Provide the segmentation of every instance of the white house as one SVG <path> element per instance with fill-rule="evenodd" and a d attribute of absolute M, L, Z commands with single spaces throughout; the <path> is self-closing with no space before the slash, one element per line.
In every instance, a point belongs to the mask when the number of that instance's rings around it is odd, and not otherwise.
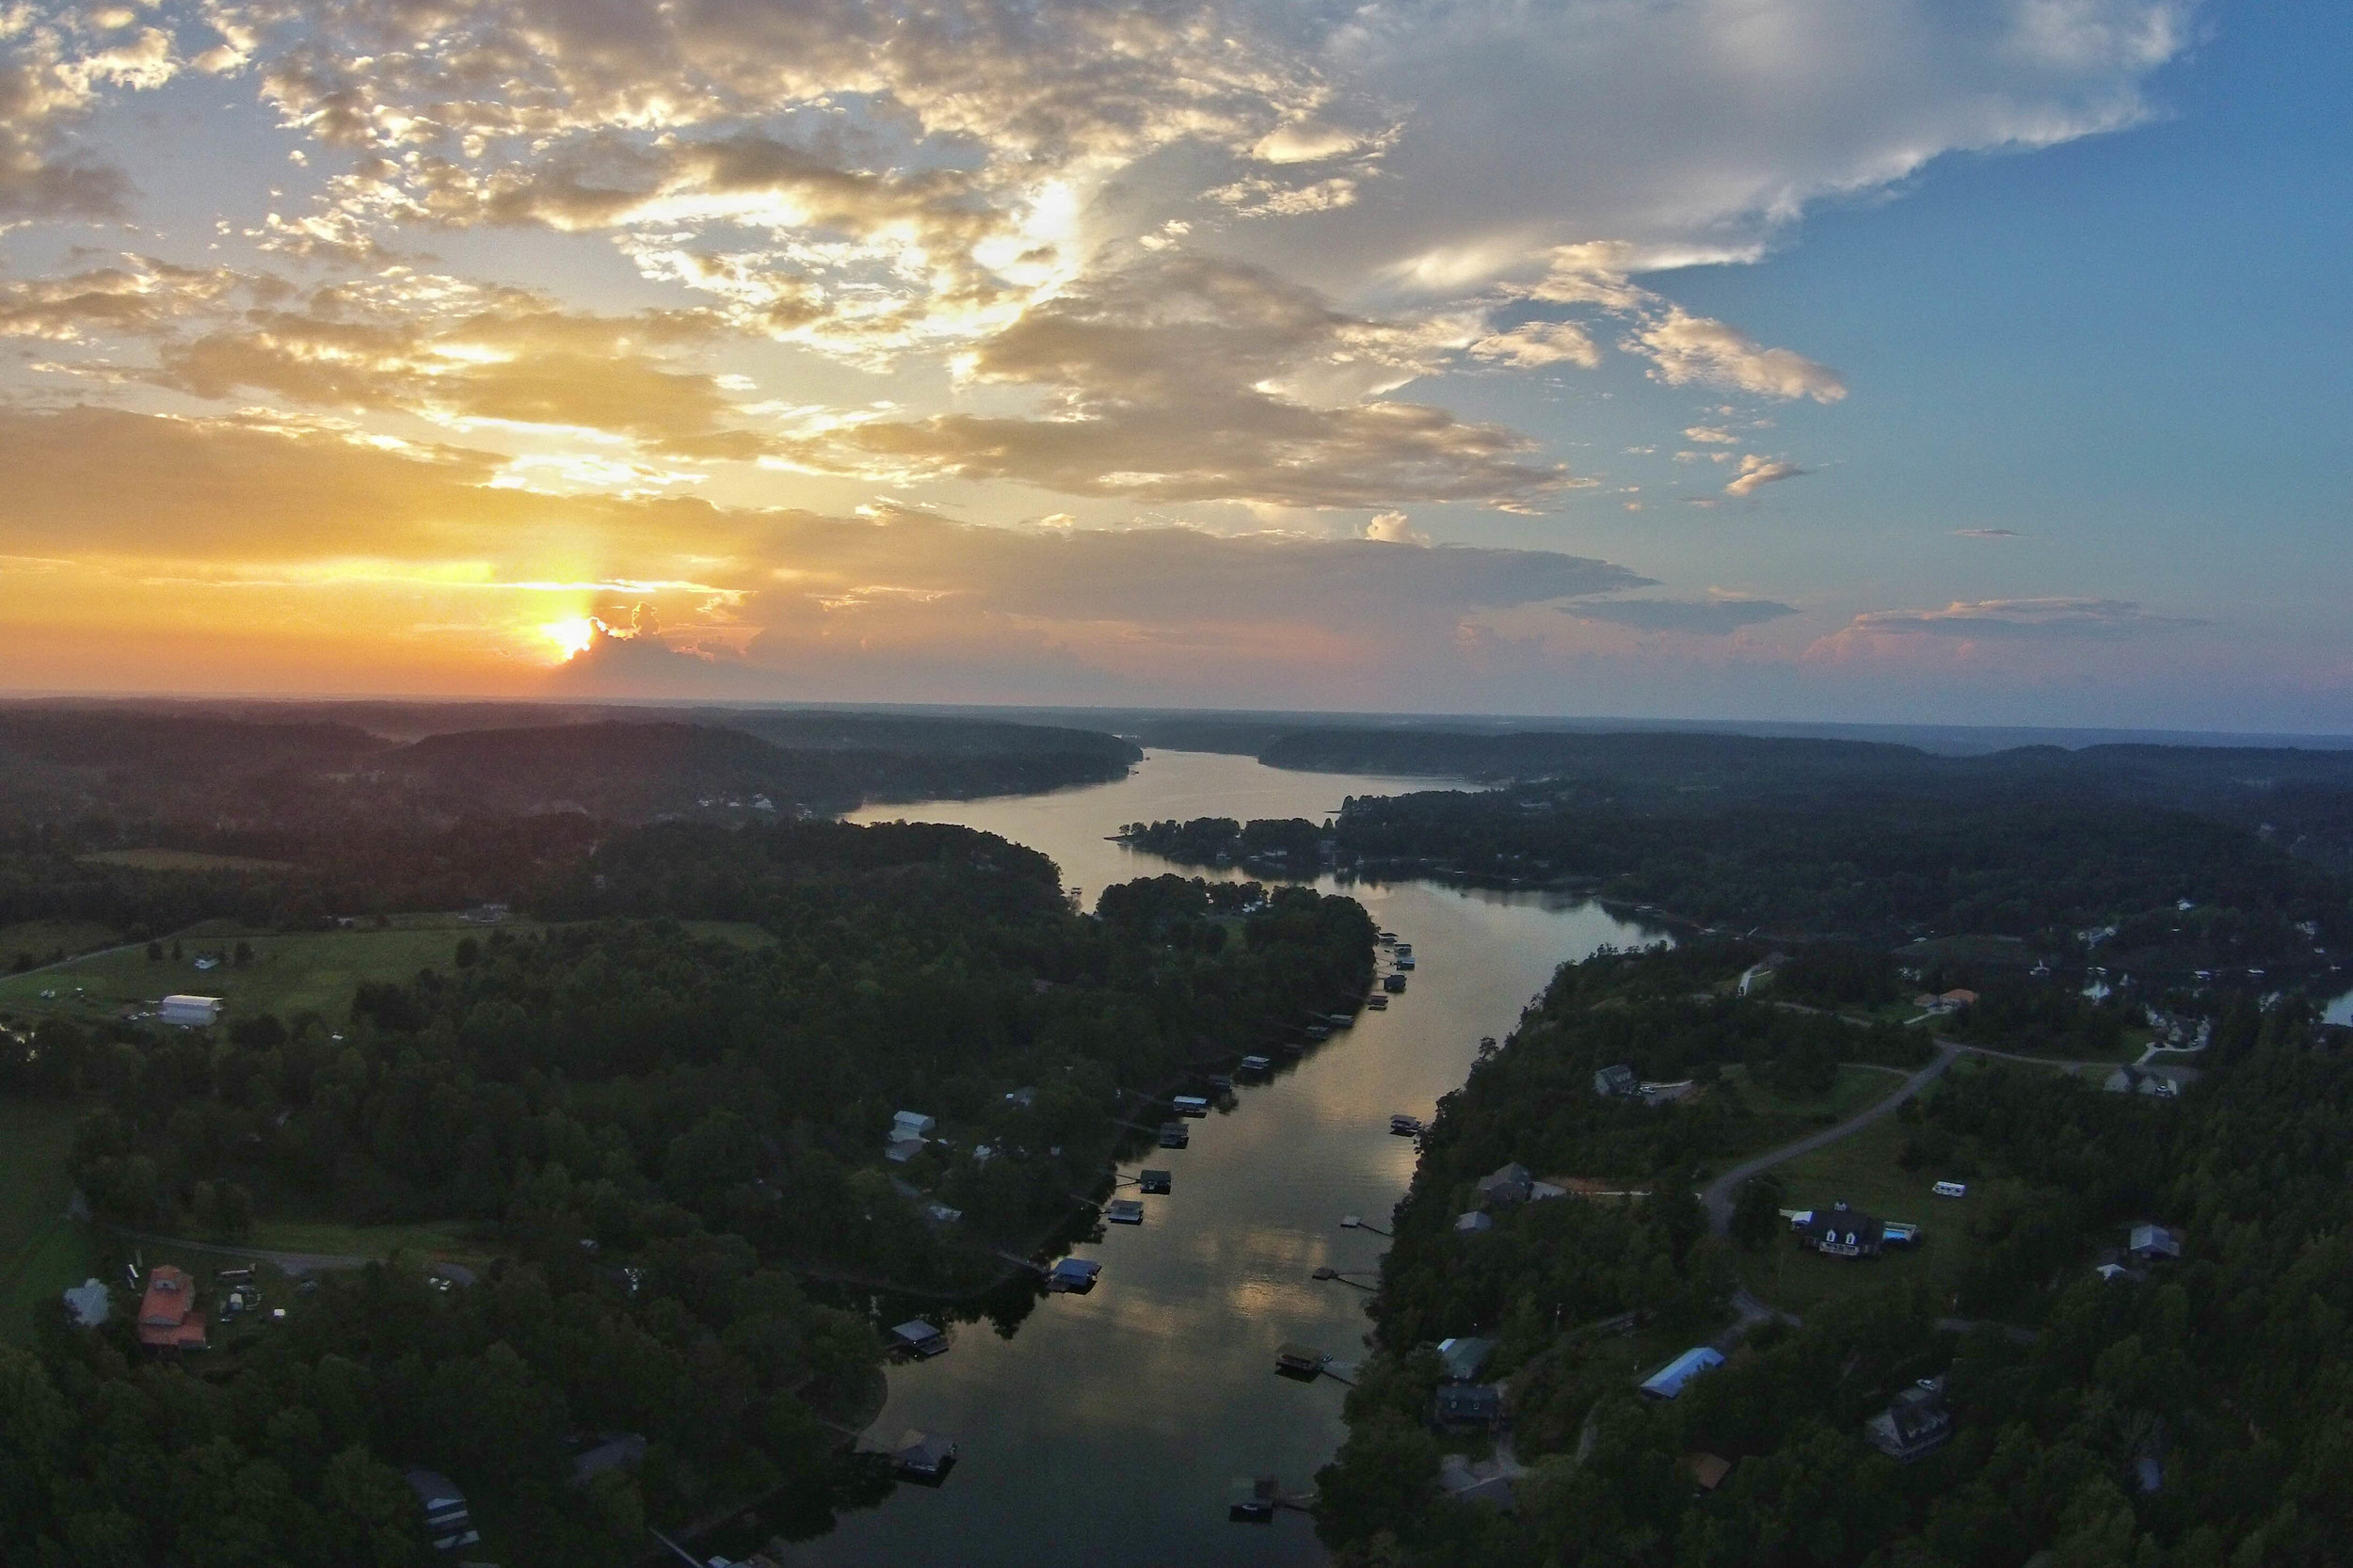
<path fill-rule="evenodd" d="M 895 1113 L 891 1137 L 893 1141 L 911 1139 L 928 1139 L 936 1131 L 936 1122 L 932 1116 L 906 1111 L 901 1111 Z"/>
<path fill-rule="evenodd" d="M 220 998 L 176 994 L 163 998 L 156 1016 L 165 1023 L 186 1027 L 208 1027 L 217 1022 L 223 1004 Z"/>

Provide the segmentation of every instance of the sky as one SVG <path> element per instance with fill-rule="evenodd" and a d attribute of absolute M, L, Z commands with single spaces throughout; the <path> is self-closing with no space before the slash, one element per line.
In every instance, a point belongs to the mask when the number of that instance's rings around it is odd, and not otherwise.
<path fill-rule="evenodd" d="M 55 5 L 0 0 L 0 690 L 1200 706 L 2353 732 L 2348 343 L 2353 343 L 2353 8 L 2295 0 L 1243 0 L 1109 6 L 1057 0 L 357 0 Z"/>

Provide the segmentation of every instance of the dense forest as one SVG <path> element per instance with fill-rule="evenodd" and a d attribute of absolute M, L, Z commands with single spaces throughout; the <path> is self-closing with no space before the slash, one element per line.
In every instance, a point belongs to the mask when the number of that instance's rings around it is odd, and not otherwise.
<path fill-rule="evenodd" d="M 1909 1117 L 1907 1144 L 1934 1144 L 1942 1160 L 2002 1172 L 2022 1197 L 1969 1221 L 1975 1254 L 1949 1300 L 1924 1294 L 1915 1277 L 1881 1284 L 1860 1263 L 1851 1288 L 1793 1323 L 1732 1311 L 1742 1242 L 1713 1235 L 1692 1191 L 1711 1133 L 1669 1129 L 1704 1112 L 1600 1100 L 1588 1075 L 1627 1048 L 1626 1020 L 1688 989 L 1694 956 L 1603 957 L 1565 969 L 1520 1029 L 1443 1109 L 1405 1203 L 1375 1306 L 1380 1350 L 1350 1400 L 1351 1437 L 1321 1482 L 1321 1532 L 1347 1564 L 2296 1564 L 2338 1561 L 2346 1508 L 2338 1480 L 2353 1373 L 2340 1323 L 2353 1302 L 2353 1064 L 2317 1045 L 2307 1016 L 2240 1003 L 2223 1016 L 2208 1078 L 2176 1104 L 2100 1093 L 2096 1084 L 2009 1063 L 1948 1073 Z M 1441 1485 L 1441 1450 L 1480 1447 L 1431 1430 L 1439 1338 L 1490 1335 L 1516 1464 L 1508 1509 L 1451 1497 Z M 1470 1180 L 1507 1158 L 1575 1172 L 1652 1165 L 1642 1200 L 1544 1202 L 1495 1208 L 1492 1228 L 1467 1235 L 1450 1222 L 1477 1199 Z M 1921 1378 L 1939 1380 L 1953 1435 L 1924 1457 L 1899 1464 L 1865 1441 L 1865 1423 Z M 2105 1277 L 2090 1267 L 2131 1221 L 2172 1225 L 2182 1258 Z M 1680 1348 L 1713 1338 L 1729 1358 L 1669 1400 L 1643 1399 L 1633 1384 Z M 1691 1015 L 1678 1058 L 1738 1051 L 1736 1005 L 1718 1002 Z M 1742 1202 L 1751 1246 L 1780 1229 L 1763 1184 Z M 1639 1313 L 1639 1341 L 1614 1336 Z"/>
<path fill-rule="evenodd" d="M 328 1278 L 280 1333 L 184 1369 L 142 1352 L 123 1319 L 94 1335 L 67 1330 L 55 1300 L 34 1352 L 0 1348 L 0 1560 L 72 1564 L 425 1561 L 402 1467 L 424 1464 L 456 1477 L 518 1564 L 620 1564 L 638 1556 L 647 1522 L 678 1523 L 779 1488 L 823 1499 L 839 1480 L 835 1419 L 858 1408 L 882 1349 L 874 1322 L 810 1300 L 805 1281 L 966 1294 L 1021 1272 L 1003 1257 L 1056 1249 L 1090 1213 L 1073 1199 L 1108 1191 L 1112 1153 L 1180 1079 L 1296 1035 L 1296 1020 L 1361 997 L 1370 978 L 1373 928 L 1353 900 L 1170 875 L 1104 889 L 1093 916 L 1072 909 L 1051 861 L 996 837 L 952 826 L 791 822 L 734 828 L 680 822 L 619 830 L 536 884 L 540 930 L 456 936 L 445 965 L 358 989 L 345 1015 L 240 1015 L 212 1032 L 48 1020 L 0 1048 L 0 1094 L 88 1103 L 72 1150 L 72 1176 L 101 1220 L 134 1230 L 235 1240 L 263 1213 L 329 1214 L 340 1222 L 458 1222 L 498 1255 L 486 1278 L 453 1293 L 399 1260 Z M 649 1440 L 644 1462 L 574 1487 L 569 1464 L 586 1435 L 616 1430 Z M 899 1111 L 935 1118 L 927 1142 L 884 1159 Z"/>

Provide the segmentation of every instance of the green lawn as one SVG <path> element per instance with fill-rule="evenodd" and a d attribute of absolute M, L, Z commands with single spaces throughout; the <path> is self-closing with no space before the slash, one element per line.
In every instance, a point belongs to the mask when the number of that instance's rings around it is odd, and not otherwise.
<path fill-rule="evenodd" d="M 710 920 L 688 920 L 679 922 L 683 929 L 699 937 L 716 940 L 751 951 L 759 951 L 778 946 L 778 940 L 773 934 L 753 923 Z"/>
<path fill-rule="evenodd" d="M 289 862 L 160 848 L 146 848 L 98 852 L 80 856 L 81 861 L 154 872 L 278 871 L 292 869 Z"/>
<path fill-rule="evenodd" d="M 312 1254 L 386 1257 L 397 1250 L 433 1258 L 487 1256 L 468 1236 L 464 1224 L 455 1222 L 411 1224 L 360 1225 L 286 1219 L 259 1219 L 245 1244 L 264 1250 Z"/>
<path fill-rule="evenodd" d="M 1982 1203 L 1995 1184 L 1981 1176 L 1969 1180 L 1970 1196 L 1957 1200 L 1937 1197 L 1929 1191 L 1941 1173 L 1927 1169 L 1907 1172 L 1897 1161 L 1909 1127 L 1892 1115 L 1822 1149 L 1775 1167 L 1784 1187 L 1783 1208 L 1827 1208 L 1839 1202 L 1880 1219 L 1913 1222 L 1922 1227 L 1921 1240 L 1909 1250 L 1894 1250 L 1876 1261 L 1827 1257 L 1801 1247 L 1793 1234 L 1783 1231 L 1766 1252 L 1740 1255 L 1743 1276 L 1753 1291 L 1769 1304 L 1800 1315 L 1839 1294 L 1907 1279 L 1929 1281 L 1947 1300 L 1976 1247 L 1965 1226 L 1972 1206 Z"/>
<path fill-rule="evenodd" d="M 114 928 L 94 921 L 77 920 L 35 920 L 0 927 L 0 965 L 14 961 L 20 954 L 30 956 L 35 963 L 46 962 L 52 953 L 62 952 L 69 955 L 118 944 L 122 938 Z"/>
<path fill-rule="evenodd" d="M 457 942 L 469 935 L 480 939 L 488 933 L 450 916 L 417 916 L 397 920 L 390 929 L 368 928 L 309 933 L 246 932 L 226 921 L 208 922 L 178 936 L 183 960 L 150 961 L 142 949 L 105 954 L 38 973 L 0 977 L 0 1014 L 37 1017 L 52 1014 L 87 1018 L 110 1015 L 126 1005 L 178 992 L 222 997 L 230 1019 L 267 1011 L 288 1019 L 309 1009 L 340 1023 L 360 983 L 408 980 L 422 968 L 450 968 Z M 254 959 L 243 967 L 228 960 L 206 971 L 194 968 L 199 959 L 213 954 L 231 959 L 240 940 L 251 948 Z M 530 922 L 515 921 L 500 928 L 510 932 L 538 929 Z"/>
<path fill-rule="evenodd" d="M 86 1227 L 64 1217 L 72 1184 L 64 1171 L 81 1108 L 65 1103 L 0 1099 L 0 1336 L 15 1336 L 25 1331 L 27 1304 L 82 1282 L 90 1272 L 90 1240 Z"/>

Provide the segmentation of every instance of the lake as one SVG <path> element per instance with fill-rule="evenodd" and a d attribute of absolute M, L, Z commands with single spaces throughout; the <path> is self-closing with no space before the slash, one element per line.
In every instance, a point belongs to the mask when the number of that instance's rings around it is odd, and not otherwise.
<path fill-rule="evenodd" d="M 1374 1271 L 1385 1242 L 1338 1222 L 1352 1212 L 1383 1228 L 1413 1175 L 1415 1144 L 1386 1131 L 1392 1112 L 1432 1116 L 1437 1097 L 1463 1083 L 1483 1034 L 1503 1037 L 1561 962 L 1659 937 L 1588 902 L 1555 894 L 1457 889 L 1426 883 L 1342 886 L 1326 877 L 1318 886 L 1357 896 L 1378 923 L 1416 948 L 1409 989 L 1262 1085 L 1241 1087 L 1235 1108 L 1194 1123 L 1191 1147 L 1138 1160 L 1174 1171 L 1173 1192 L 1145 1198 L 1146 1221 L 1075 1249 L 1103 1268 L 1093 1293 L 1047 1297 L 1005 1337 L 984 1320 L 962 1325 L 948 1354 L 889 1370 L 890 1402 L 869 1435 L 891 1443 L 908 1427 L 951 1434 L 960 1446 L 960 1462 L 937 1490 L 902 1484 L 880 1507 L 842 1514 L 833 1532 L 792 1547 L 790 1560 L 827 1566 L 902 1562 L 987 1568 L 1048 1559 L 1089 1564 L 1309 1564 L 1324 1560 L 1306 1515 L 1287 1509 L 1269 1526 L 1226 1521 L 1231 1479 L 1273 1474 L 1288 1493 L 1305 1493 L 1343 1439 L 1343 1385 L 1331 1376 L 1305 1385 L 1275 1373 L 1276 1346 L 1301 1340 L 1350 1364 L 1366 1354 L 1365 1290 L 1309 1277 L 1318 1267 Z M 1432 781 L 1282 772 L 1245 757 L 1156 751 L 1124 782 L 1017 798 L 873 808 L 853 819 L 951 821 L 997 833 L 1051 855 L 1090 907 L 1104 885 L 1179 868 L 1105 839 L 1127 822 L 1205 816 L 1325 818 L 1347 796 L 1433 788 Z"/>

